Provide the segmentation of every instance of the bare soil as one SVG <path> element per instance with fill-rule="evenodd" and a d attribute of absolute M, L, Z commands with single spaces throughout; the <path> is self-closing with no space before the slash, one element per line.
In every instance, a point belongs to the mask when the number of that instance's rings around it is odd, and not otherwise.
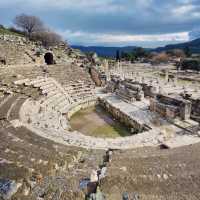
<path fill-rule="evenodd" d="M 70 121 L 70 124 L 73 130 L 75 130 L 79 131 L 84 134 L 87 135 L 98 137 L 104 137 L 102 138 L 109 137 L 114 138 L 118 137 L 131 136 L 130 132 L 127 127 L 126 127 L 122 124 L 116 120 L 100 106 L 94 106 L 96 107 L 91 107 L 80 111 L 73 116 L 72 117 Z"/>

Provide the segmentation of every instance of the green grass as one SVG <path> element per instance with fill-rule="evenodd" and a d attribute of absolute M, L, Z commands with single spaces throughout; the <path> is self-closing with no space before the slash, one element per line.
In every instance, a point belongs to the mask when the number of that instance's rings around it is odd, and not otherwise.
<path fill-rule="evenodd" d="M 100 137 L 104 138 L 107 137 L 112 138 L 130 136 L 131 134 L 127 127 L 122 124 L 118 121 L 117 120 L 113 120 L 112 116 L 99 106 L 95 106 L 97 107 L 91 107 L 80 111 L 74 114 L 71 119 L 70 122 L 72 129 L 77 130 L 87 135 L 93 136 L 96 137 Z"/>
<path fill-rule="evenodd" d="M 23 35 L 9 30 L 9 29 L 4 28 L 0 28 L 0 35 L 4 35 L 2 34 L 9 35 L 19 36 L 23 37 Z"/>
<path fill-rule="evenodd" d="M 109 138 L 123 137 L 130 136 L 130 134 L 128 130 L 122 125 L 116 123 L 115 125 L 108 125 L 100 126 L 95 129 L 92 131 L 92 135 L 95 137 L 111 137 Z"/>

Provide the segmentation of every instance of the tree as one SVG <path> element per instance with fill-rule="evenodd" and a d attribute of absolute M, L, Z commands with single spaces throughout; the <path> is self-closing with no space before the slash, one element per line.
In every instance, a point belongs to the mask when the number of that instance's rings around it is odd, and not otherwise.
<path fill-rule="evenodd" d="M 120 61 L 120 53 L 118 49 L 116 52 L 116 61 Z"/>
<path fill-rule="evenodd" d="M 184 49 L 184 52 L 187 57 L 190 57 L 191 56 L 191 52 L 189 47 L 187 45 Z"/>
<path fill-rule="evenodd" d="M 169 61 L 169 57 L 165 52 L 161 52 L 163 53 L 160 53 L 156 55 L 152 58 L 152 61 L 157 64 L 161 63 L 165 63 Z"/>
<path fill-rule="evenodd" d="M 189 70 L 187 69 L 193 70 L 200 71 L 200 61 L 197 59 L 185 59 L 184 61 L 183 59 L 182 66 L 182 70 Z"/>
<path fill-rule="evenodd" d="M 45 30 L 44 25 L 40 18 L 36 17 L 37 16 L 32 16 L 24 14 L 22 14 L 17 16 L 16 16 L 14 20 L 14 24 L 19 28 L 26 33 L 29 38 L 30 38 L 33 33 L 38 32 Z"/>
<path fill-rule="evenodd" d="M 137 58 L 142 58 L 146 57 L 148 53 L 147 53 L 145 49 L 141 47 L 139 47 L 135 49 L 133 53 L 134 53 L 136 58 L 139 59 Z"/>
<path fill-rule="evenodd" d="M 62 37 L 58 34 L 52 31 L 44 31 L 40 32 L 37 32 L 32 34 L 31 39 L 34 41 L 39 41 L 41 42 L 43 46 L 48 47 L 50 47 L 58 45 L 62 42 L 63 42 Z"/>
<path fill-rule="evenodd" d="M 181 58 L 185 58 L 185 52 L 181 49 L 171 49 L 173 50 L 168 50 L 167 53 L 169 56 L 173 56 Z"/>
<path fill-rule="evenodd" d="M 135 60 L 135 53 L 133 52 L 121 52 L 121 58 L 127 61 L 129 61 L 134 62 Z"/>

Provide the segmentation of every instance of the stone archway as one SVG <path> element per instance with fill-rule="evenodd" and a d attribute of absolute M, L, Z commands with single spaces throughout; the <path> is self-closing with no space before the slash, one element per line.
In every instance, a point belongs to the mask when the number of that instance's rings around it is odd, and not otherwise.
<path fill-rule="evenodd" d="M 47 65 L 51 65 L 54 64 L 54 58 L 52 53 L 49 52 L 44 55 L 45 62 Z"/>
<path fill-rule="evenodd" d="M 6 65 L 6 59 L 2 57 L 0 57 L 0 65 Z"/>

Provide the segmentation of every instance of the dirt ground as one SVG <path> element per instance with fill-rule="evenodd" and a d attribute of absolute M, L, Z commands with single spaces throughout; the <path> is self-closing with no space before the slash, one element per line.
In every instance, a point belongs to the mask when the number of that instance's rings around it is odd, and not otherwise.
<path fill-rule="evenodd" d="M 98 137 L 109 137 L 114 138 L 124 136 L 129 136 L 130 132 L 127 128 L 117 121 L 114 120 L 112 116 L 105 111 L 102 107 L 98 106 L 94 107 L 91 107 L 80 111 L 73 116 L 72 117 L 70 121 L 70 124 L 73 130 L 77 130 L 86 135 L 88 135 Z"/>
<path fill-rule="evenodd" d="M 170 150 L 162 150 L 158 148 L 142 148 L 129 151 L 116 151 L 113 155 L 112 161 L 108 167 L 107 177 L 103 180 L 102 185 L 103 192 L 106 194 L 107 200 L 121 200 L 123 192 L 127 192 L 130 196 L 134 193 L 139 195 L 139 200 L 199 200 L 200 198 L 200 149 L 200 144 L 193 145 Z"/>

